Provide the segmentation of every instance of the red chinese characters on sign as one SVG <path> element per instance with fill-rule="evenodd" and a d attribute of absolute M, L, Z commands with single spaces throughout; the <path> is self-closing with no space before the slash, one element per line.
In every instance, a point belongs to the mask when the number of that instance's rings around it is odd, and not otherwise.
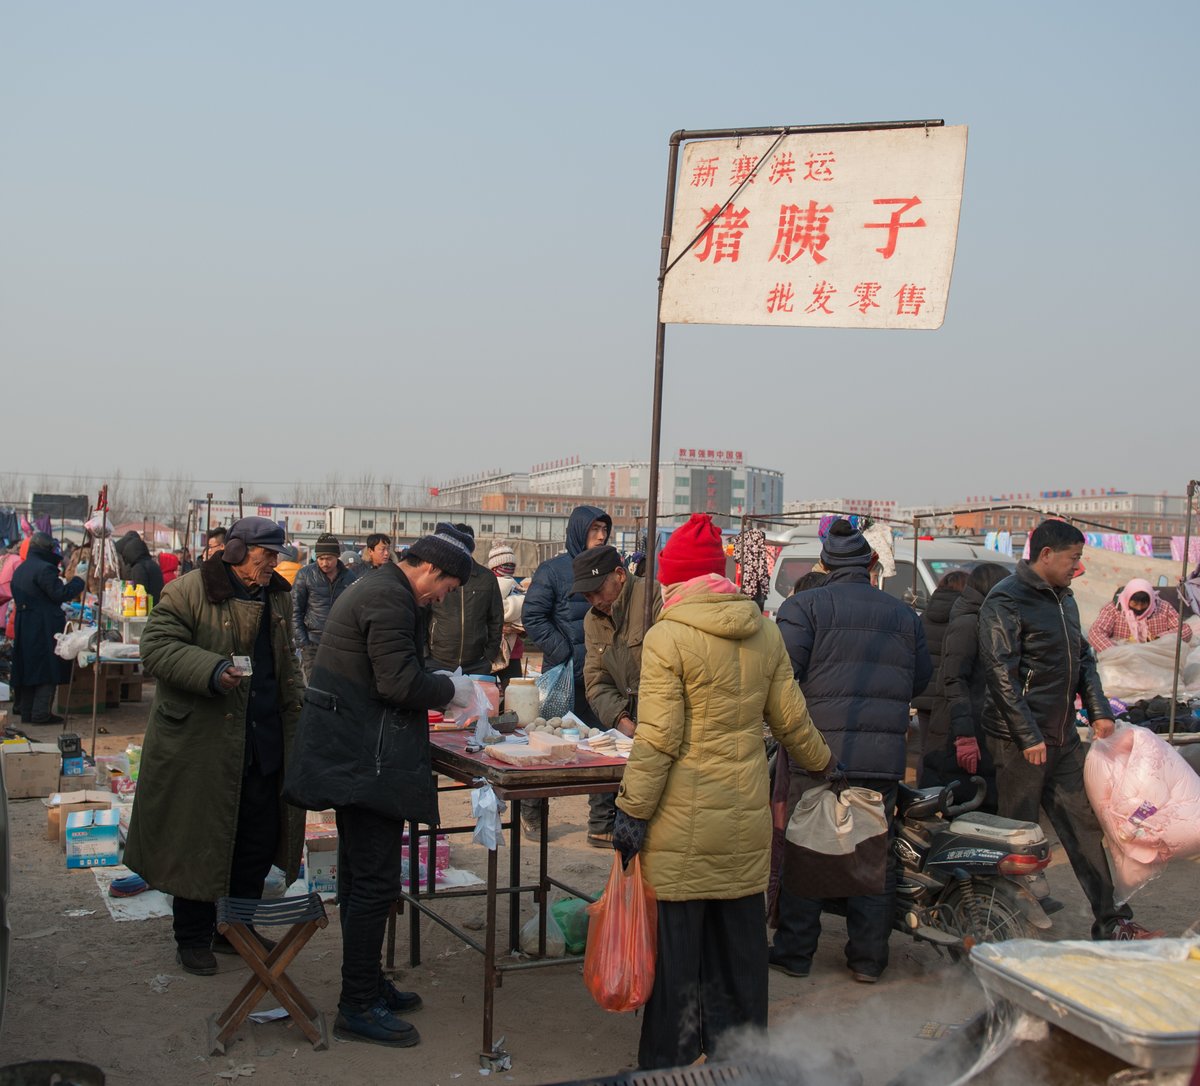
<path fill-rule="evenodd" d="M 744 208 L 738 210 L 731 204 L 722 212 L 719 204 L 703 211 L 703 217 L 699 225 L 703 230 L 694 254 L 699 261 L 707 261 L 711 254 L 714 265 L 722 260 L 738 262 L 741 240 L 748 225 L 748 210 Z"/>
<path fill-rule="evenodd" d="M 713 187 L 717 173 L 719 161 L 719 157 L 712 157 L 699 160 L 693 170 L 693 174 L 690 183 L 692 187 Z"/>
<path fill-rule="evenodd" d="M 804 180 L 823 181 L 833 181 L 832 167 L 837 160 L 832 152 L 821 152 L 819 153 L 812 153 L 806 164 L 808 171 L 805 176 Z"/>
<path fill-rule="evenodd" d="M 768 293 L 766 307 L 768 313 L 781 312 L 793 312 L 794 293 L 792 283 L 778 282 Z"/>
<path fill-rule="evenodd" d="M 880 205 L 897 204 L 901 205 L 897 210 L 893 211 L 887 223 L 865 223 L 864 229 L 885 229 L 889 231 L 887 243 L 875 250 L 882 255 L 883 259 L 890 259 L 895 251 L 899 230 L 905 228 L 922 228 L 927 225 L 923 217 L 910 222 L 900 221 L 903 214 L 922 202 L 917 196 L 906 198 L 875 199 L 873 204 Z"/>
<path fill-rule="evenodd" d="M 828 304 L 837 291 L 833 286 L 823 279 L 812 288 L 813 299 L 804 311 L 808 313 L 822 312 L 832 315 L 832 310 L 828 309 Z"/>
<path fill-rule="evenodd" d="M 781 181 L 787 181 L 790 185 L 793 181 L 795 170 L 795 162 L 793 154 L 789 152 L 773 155 L 769 176 L 769 183 L 773 185 L 777 184 Z"/>
<path fill-rule="evenodd" d="M 869 308 L 880 308 L 879 304 L 874 300 L 882 285 L 876 282 L 859 282 L 854 288 L 853 292 L 857 300 L 848 307 L 858 309 L 860 313 L 865 315 Z"/>
<path fill-rule="evenodd" d="M 818 208 L 816 201 L 810 201 L 806 209 L 794 204 L 781 205 L 780 210 L 777 236 L 768 260 L 778 259 L 784 263 L 791 263 L 806 251 L 810 253 L 815 263 L 823 263 L 827 258 L 821 253 L 829 239 L 827 229 L 833 209 L 830 205 Z"/>
<path fill-rule="evenodd" d="M 737 185 L 748 180 L 752 185 L 755 181 L 755 170 L 759 161 L 759 156 L 737 156 L 733 162 L 730 180 L 730 185 Z"/>
<path fill-rule="evenodd" d="M 903 315 L 918 316 L 925 301 L 925 288 L 912 284 L 904 284 L 896 294 L 898 301 L 896 315 Z"/>

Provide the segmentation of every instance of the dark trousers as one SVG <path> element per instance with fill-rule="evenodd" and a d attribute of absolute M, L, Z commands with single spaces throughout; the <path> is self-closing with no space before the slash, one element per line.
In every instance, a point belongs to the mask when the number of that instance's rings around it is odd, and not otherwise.
<path fill-rule="evenodd" d="M 607 834 L 612 832 L 616 814 L 615 793 L 598 793 L 589 796 L 589 807 L 588 832 L 592 834 Z"/>
<path fill-rule="evenodd" d="M 893 924 L 897 878 L 896 860 L 889 846 L 884 891 L 880 894 L 864 895 L 840 899 L 833 911 L 845 913 L 848 936 L 845 952 L 848 967 L 854 972 L 879 977 L 888 964 L 890 935 Z M 827 903 L 821 899 L 798 898 L 781 886 L 779 897 L 779 922 L 772 944 L 771 959 L 802 974 L 809 970 L 816 951 L 821 930 L 821 914 Z M 862 778 L 848 780 L 850 785 L 868 788 L 881 792 L 888 819 L 889 841 L 894 832 L 894 814 L 898 790 L 897 782 Z M 793 769 L 788 801 L 788 819 L 803 793 L 823 781 Z"/>
<path fill-rule="evenodd" d="M 390 908 L 399 898 L 402 886 L 401 869 L 401 851 L 404 823 L 360 808 L 342 808 L 335 812 L 339 837 L 337 879 L 339 912 L 343 943 L 342 984 L 339 1004 L 353 1010 L 368 1008 L 378 1000 L 382 981 L 381 959 L 383 941 Z"/>
<path fill-rule="evenodd" d="M 751 1026 L 766 1030 L 768 1009 L 767 947 L 764 936 L 765 907 L 762 893 L 741 898 L 722 900 L 659 901 L 657 905 L 657 950 L 655 978 L 651 996 L 644 1008 L 639 1050 L 640 1069 L 664 1068 L 691 1064 L 703 1053 L 710 1059 L 719 1058 L 722 1035 L 736 1027 Z"/>
<path fill-rule="evenodd" d="M 280 806 L 278 773 L 263 775 L 252 765 L 243 776 L 229 879 L 228 897 L 259 899 L 279 845 L 280 827 Z M 216 920 L 216 902 L 187 899 L 176 896 L 173 900 L 173 931 L 179 948 L 207 948 L 211 946 Z"/>
<path fill-rule="evenodd" d="M 300 647 L 300 664 L 303 678 L 306 684 L 311 683 L 311 676 L 317 652 L 319 646 L 314 642 L 310 641 Z"/>
<path fill-rule="evenodd" d="M 35 686 L 26 686 L 14 689 L 14 713 L 26 723 L 44 721 L 50 716 L 56 688 L 54 684 L 40 684 Z"/>
<path fill-rule="evenodd" d="M 1101 939 L 1115 928 L 1118 920 L 1132 918 L 1132 911 L 1128 905 L 1116 906 L 1112 876 L 1102 844 L 1102 830 L 1087 798 L 1083 780 L 1084 751 L 1078 739 L 1073 733 L 1065 747 L 1047 746 L 1046 762 L 1041 765 L 1031 765 L 1015 743 L 987 736 L 987 745 L 995 764 L 999 814 L 1003 817 L 1033 822 L 1039 821 L 1039 808 L 1044 809 L 1062 845 L 1093 912 L 1092 937 Z"/>

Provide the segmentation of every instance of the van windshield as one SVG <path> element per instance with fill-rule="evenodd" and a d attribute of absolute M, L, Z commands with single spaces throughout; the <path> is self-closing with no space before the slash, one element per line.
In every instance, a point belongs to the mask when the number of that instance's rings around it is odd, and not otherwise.
<path fill-rule="evenodd" d="M 781 560 L 776 564 L 775 589 L 785 599 L 791 595 L 795 582 L 812 570 L 818 559 L 814 558 L 788 557 Z"/>

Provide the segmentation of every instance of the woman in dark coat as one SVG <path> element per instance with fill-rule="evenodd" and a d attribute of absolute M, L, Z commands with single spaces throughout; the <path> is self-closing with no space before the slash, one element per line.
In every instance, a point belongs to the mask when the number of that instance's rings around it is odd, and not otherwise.
<path fill-rule="evenodd" d="M 149 550 L 141 536 L 135 531 L 129 531 L 116 542 L 115 547 L 119 557 L 121 578 L 143 586 L 154 605 L 158 604 L 164 585 L 163 571 L 158 562 L 150 555 Z"/>
<path fill-rule="evenodd" d="M 55 644 L 54 635 L 65 630 L 66 617 L 60 605 L 80 595 L 86 586 L 79 576 L 64 584 L 60 579 L 53 538 L 39 531 L 30 538 L 27 560 L 17 568 L 12 581 L 13 605 L 15 609 L 15 642 L 12 666 L 12 682 L 14 689 L 14 706 L 24 723 L 42 724 L 61 723 L 63 718 L 50 712 L 56 686 L 68 682 L 71 663 L 54 655 Z"/>
<path fill-rule="evenodd" d="M 995 585 L 1009 575 L 1011 569 L 997 563 L 980 563 L 969 574 L 966 585 L 952 607 L 942 643 L 942 659 L 937 685 L 943 699 L 948 726 L 938 742 L 927 746 L 922 767 L 921 782 L 923 786 L 943 785 L 976 773 L 988 781 L 988 795 L 984 809 L 994 811 L 996 798 L 993 766 L 982 738 L 980 724 L 985 688 L 983 669 L 977 665 L 977 636 L 978 614 L 987 595 Z"/>
<path fill-rule="evenodd" d="M 951 609 L 959 597 L 967 581 L 967 571 L 955 569 L 946 573 L 939 582 L 921 619 L 933 667 L 933 679 L 923 693 L 913 700 L 912 705 L 918 712 L 919 756 L 930 750 L 938 749 L 944 745 L 949 729 L 948 713 L 939 678 L 943 652 L 943 642 L 950 619 Z M 924 787 L 928 785 L 922 768 L 918 773 L 919 786 Z"/>

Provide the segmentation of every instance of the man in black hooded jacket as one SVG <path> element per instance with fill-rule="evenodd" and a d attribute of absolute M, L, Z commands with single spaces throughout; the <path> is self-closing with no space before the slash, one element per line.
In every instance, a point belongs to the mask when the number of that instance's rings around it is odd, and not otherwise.
<path fill-rule="evenodd" d="M 163 590 L 163 575 L 158 562 L 151 556 L 147 546 L 141 536 L 136 531 L 130 530 L 114 544 L 120 561 L 120 574 L 122 579 L 143 586 L 155 606 Z"/>

